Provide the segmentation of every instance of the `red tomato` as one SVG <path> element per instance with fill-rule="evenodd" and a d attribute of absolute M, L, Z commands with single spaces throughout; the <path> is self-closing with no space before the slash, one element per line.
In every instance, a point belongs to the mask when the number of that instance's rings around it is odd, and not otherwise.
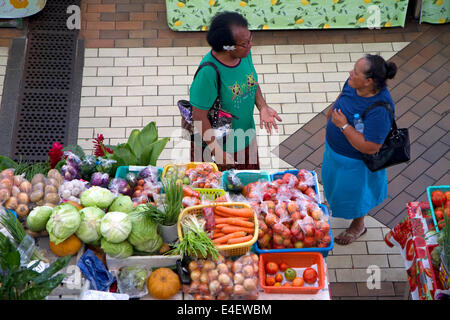
<path fill-rule="evenodd" d="M 278 265 L 274 262 L 267 262 L 266 265 L 265 269 L 267 274 L 271 274 L 273 275 L 277 273 L 279 269 Z"/>
<path fill-rule="evenodd" d="M 311 268 L 306 268 L 303 273 L 303 278 L 304 282 L 308 283 L 309 284 L 314 284 L 317 280 L 317 273 L 315 269 Z"/>
<path fill-rule="evenodd" d="M 446 197 L 447 202 L 450 201 L 450 191 L 446 191 L 444 194 Z"/>
<path fill-rule="evenodd" d="M 443 192 L 439 190 L 436 190 L 431 193 L 431 200 L 434 207 L 441 207 L 447 200 L 447 198 Z"/>
<path fill-rule="evenodd" d="M 266 276 L 265 283 L 268 286 L 273 286 L 276 282 L 275 278 L 271 276 Z"/>
<path fill-rule="evenodd" d="M 283 281 L 283 277 L 282 274 L 278 273 L 275 275 L 275 281 L 277 282 L 281 282 Z"/>
<path fill-rule="evenodd" d="M 285 262 L 281 262 L 279 266 L 279 270 L 282 272 L 284 272 L 288 267 L 288 266 Z"/>
<path fill-rule="evenodd" d="M 438 222 L 443 219 L 444 215 L 444 211 L 440 208 L 437 208 L 434 210 L 435 216 Z"/>

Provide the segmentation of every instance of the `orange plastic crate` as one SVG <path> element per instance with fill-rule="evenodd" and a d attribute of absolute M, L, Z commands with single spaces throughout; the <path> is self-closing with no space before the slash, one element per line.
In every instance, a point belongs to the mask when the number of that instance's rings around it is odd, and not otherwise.
<path fill-rule="evenodd" d="M 314 294 L 316 293 L 325 287 L 325 283 L 326 273 L 322 254 L 317 252 L 291 252 L 287 253 L 261 253 L 259 263 L 259 279 L 260 285 L 266 293 L 298 294 Z M 290 268 L 306 268 L 317 264 L 318 278 L 318 286 L 309 286 L 305 285 L 301 287 L 267 286 L 265 283 L 266 274 L 265 269 L 266 262 L 274 262 L 279 265 L 281 262 L 285 262 Z M 303 276 L 299 274 L 298 276 Z"/>

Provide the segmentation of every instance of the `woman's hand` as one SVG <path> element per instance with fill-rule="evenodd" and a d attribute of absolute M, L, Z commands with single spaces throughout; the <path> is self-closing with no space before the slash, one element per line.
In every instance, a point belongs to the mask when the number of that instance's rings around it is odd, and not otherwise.
<path fill-rule="evenodd" d="M 260 108 L 260 127 L 262 130 L 264 126 L 269 134 L 273 133 L 272 132 L 272 127 L 278 131 L 278 127 L 275 120 L 277 120 L 281 122 L 282 120 L 279 116 L 275 110 L 268 106 L 267 106 Z"/>
<path fill-rule="evenodd" d="M 338 128 L 342 128 L 344 125 L 348 123 L 347 120 L 346 116 L 342 113 L 340 109 L 334 109 L 331 114 L 331 119 L 333 124 L 335 124 Z"/>

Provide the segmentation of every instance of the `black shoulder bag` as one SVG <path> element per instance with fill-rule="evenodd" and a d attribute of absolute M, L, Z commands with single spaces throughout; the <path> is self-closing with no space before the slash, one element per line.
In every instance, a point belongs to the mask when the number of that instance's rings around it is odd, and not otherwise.
<path fill-rule="evenodd" d="M 214 129 L 216 138 L 223 138 L 231 132 L 232 126 L 232 119 L 238 119 L 238 117 L 222 109 L 221 105 L 220 92 L 221 83 L 220 74 L 216 65 L 211 62 L 204 62 L 199 67 L 194 75 L 194 79 L 200 69 L 206 66 L 211 66 L 215 69 L 217 78 L 217 97 L 208 113 L 208 118 L 213 129 Z M 192 114 L 192 106 L 188 100 L 179 100 L 177 103 L 181 116 L 181 127 L 186 130 L 183 138 L 190 141 L 194 133 L 194 128 Z"/>
<path fill-rule="evenodd" d="M 362 116 L 363 121 L 367 113 L 375 107 L 383 107 L 388 110 L 392 118 L 392 126 L 380 150 L 375 154 L 362 154 L 362 159 L 369 169 L 373 172 L 398 164 L 409 161 L 410 159 L 410 142 L 408 128 L 397 128 L 394 114 L 389 104 L 385 102 L 376 102 L 365 110 Z"/>

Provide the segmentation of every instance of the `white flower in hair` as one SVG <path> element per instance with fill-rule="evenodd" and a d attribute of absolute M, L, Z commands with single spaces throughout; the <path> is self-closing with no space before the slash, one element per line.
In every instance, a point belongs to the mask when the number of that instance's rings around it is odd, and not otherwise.
<path fill-rule="evenodd" d="M 234 45 L 229 46 L 225 45 L 224 44 L 223 49 L 227 51 L 232 51 L 236 49 Z"/>

